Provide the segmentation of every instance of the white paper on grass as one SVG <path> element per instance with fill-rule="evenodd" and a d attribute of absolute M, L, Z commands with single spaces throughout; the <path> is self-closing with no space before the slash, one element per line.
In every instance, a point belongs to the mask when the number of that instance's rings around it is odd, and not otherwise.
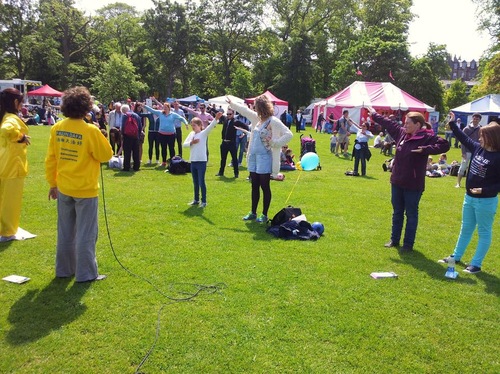
<path fill-rule="evenodd" d="M 393 272 L 372 272 L 370 275 L 371 277 L 375 279 L 386 278 L 395 278 L 399 277 Z"/>
<path fill-rule="evenodd" d="M 302 214 L 296 217 L 295 217 L 291 219 L 297 222 L 306 221 L 307 221 L 306 215 Z"/>
<path fill-rule="evenodd" d="M 2 279 L 9 282 L 14 283 L 21 284 L 26 282 L 30 280 L 30 278 L 22 276 L 16 275 L 10 275 L 3 278 Z"/>

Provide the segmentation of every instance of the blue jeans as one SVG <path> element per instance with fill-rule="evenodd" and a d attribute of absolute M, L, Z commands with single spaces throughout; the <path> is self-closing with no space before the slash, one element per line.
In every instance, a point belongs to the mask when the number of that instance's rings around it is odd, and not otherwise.
<path fill-rule="evenodd" d="M 419 190 L 411 190 L 402 188 L 393 184 L 392 185 L 392 193 L 391 202 L 393 207 L 392 226 L 391 241 L 399 244 L 403 226 L 404 216 L 406 213 L 406 224 L 403 245 L 406 246 L 413 247 L 415 240 L 418 223 L 418 208 L 420 199 L 422 195 L 423 191 Z"/>
<path fill-rule="evenodd" d="M 462 213 L 463 213 L 461 231 L 455 247 L 453 255 L 457 261 L 461 259 L 471 239 L 477 225 L 478 233 L 478 241 L 475 254 L 470 264 L 477 267 L 481 267 L 483 260 L 489 249 L 492 239 L 492 228 L 498 204 L 498 197 L 484 198 L 478 198 L 465 195 Z"/>
<path fill-rule="evenodd" d="M 199 192 L 201 188 L 201 202 L 206 204 L 206 189 L 205 178 L 207 162 L 205 161 L 197 161 L 195 162 L 191 162 L 191 172 L 193 181 L 194 189 L 194 200 L 199 202 Z"/>
<path fill-rule="evenodd" d="M 358 171 L 360 160 L 361 162 L 361 173 L 363 176 L 366 175 L 366 155 L 368 150 L 368 146 L 366 144 L 366 147 L 362 146 L 359 150 L 355 150 L 355 157 L 354 168 L 353 172 L 358 173 Z"/>
<path fill-rule="evenodd" d="M 245 136 L 241 138 L 240 137 L 236 137 L 236 147 L 238 154 L 238 163 L 241 164 L 243 159 L 243 155 L 245 151 L 247 142 L 247 136 Z"/>

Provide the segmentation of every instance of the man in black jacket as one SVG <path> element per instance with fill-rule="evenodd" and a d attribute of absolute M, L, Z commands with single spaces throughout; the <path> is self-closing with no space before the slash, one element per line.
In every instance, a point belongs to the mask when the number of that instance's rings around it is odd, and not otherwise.
<path fill-rule="evenodd" d="M 236 130 L 235 126 L 242 128 L 247 128 L 247 126 L 234 118 L 234 111 L 229 108 L 226 115 L 226 119 L 223 121 L 222 136 L 222 142 L 220 147 L 221 157 L 220 168 L 218 174 L 215 176 L 224 176 L 224 171 L 227 160 L 228 151 L 231 155 L 232 160 L 231 164 L 233 165 L 235 178 L 239 177 L 238 165 L 238 161 L 236 147 Z"/>

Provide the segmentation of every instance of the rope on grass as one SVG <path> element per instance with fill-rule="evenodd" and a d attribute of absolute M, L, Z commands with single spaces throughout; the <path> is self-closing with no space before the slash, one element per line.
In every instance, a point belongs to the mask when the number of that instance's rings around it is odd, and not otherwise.
<path fill-rule="evenodd" d="M 296 186 L 303 171 L 304 170 L 300 170 L 298 176 L 294 185 L 293 185 L 292 189 L 289 194 L 286 200 L 284 205 L 287 206 L 287 204 L 295 188 L 295 186 Z"/>
<path fill-rule="evenodd" d="M 102 196 L 104 215 L 107 234 L 113 256 L 117 262 L 128 274 L 141 280 L 149 284 L 158 293 L 170 301 L 161 305 L 158 311 L 155 336 L 154 342 L 135 370 L 135 374 L 140 374 L 140 369 L 147 360 L 153 351 L 159 339 L 159 335 L 161 324 L 161 313 L 166 306 L 172 304 L 179 302 L 192 301 L 202 293 L 210 294 L 219 293 L 227 286 L 223 283 L 217 283 L 208 285 L 185 283 L 170 283 L 170 290 L 174 290 L 174 285 L 175 286 L 185 286 L 194 287 L 194 290 L 188 291 L 175 290 L 177 294 L 183 296 L 175 297 L 171 296 L 162 291 L 161 289 L 148 279 L 133 272 L 124 265 L 121 262 L 115 252 L 110 233 L 109 225 L 106 206 L 104 182 L 101 163 L 101 180 Z"/>

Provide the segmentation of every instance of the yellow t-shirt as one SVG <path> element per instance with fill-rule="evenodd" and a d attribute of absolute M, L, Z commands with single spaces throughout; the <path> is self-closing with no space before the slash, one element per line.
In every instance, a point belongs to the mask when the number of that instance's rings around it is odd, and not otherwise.
<path fill-rule="evenodd" d="M 80 119 L 67 118 L 52 126 L 47 155 L 45 160 L 46 172 L 46 178 L 51 188 L 57 187 L 63 194 L 78 198 L 90 198 L 98 196 L 98 182 L 100 167 L 100 163 L 109 161 L 112 156 L 112 149 L 108 141 L 97 127 L 93 124 L 88 124 Z"/>

